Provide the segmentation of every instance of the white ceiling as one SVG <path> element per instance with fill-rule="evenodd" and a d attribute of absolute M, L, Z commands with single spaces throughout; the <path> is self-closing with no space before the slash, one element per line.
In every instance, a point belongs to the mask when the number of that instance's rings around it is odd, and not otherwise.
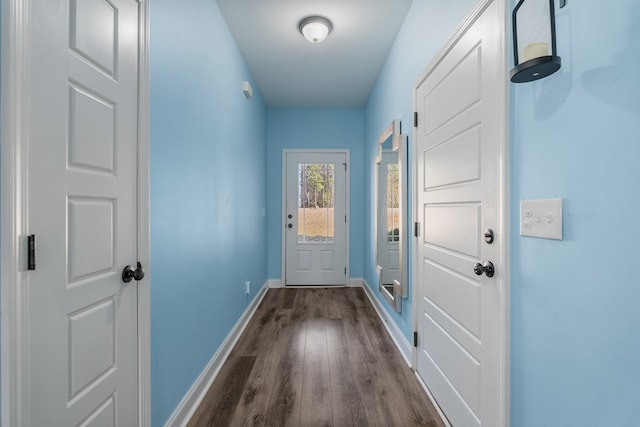
<path fill-rule="evenodd" d="M 260 92 L 269 107 L 361 107 L 365 103 L 410 6 L 413 0 L 217 0 L 220 9 L 247 63 Z M 333 22 L 333 31 L 323 43 L 313 44 L 305 40 L 298 30 L 298 21 L 309 15 L 323 15 Z"/>

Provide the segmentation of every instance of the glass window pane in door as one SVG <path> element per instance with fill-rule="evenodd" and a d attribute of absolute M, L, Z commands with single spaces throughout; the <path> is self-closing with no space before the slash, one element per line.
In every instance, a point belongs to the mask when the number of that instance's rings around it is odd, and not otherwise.
<path fill-rule="evenodd" d="M 334 187 L 335 164 L 317 163 L 310 164 L 302 163 L 298 165 L 298 227 L 297 238 L 298 242 L 317 243 L 332 243 L 334 236 Z"/>

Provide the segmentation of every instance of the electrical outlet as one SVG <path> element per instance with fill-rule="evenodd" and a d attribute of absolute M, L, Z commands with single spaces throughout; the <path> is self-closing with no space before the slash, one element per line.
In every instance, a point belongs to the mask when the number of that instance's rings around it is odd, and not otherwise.
<path fill-rule="evenodd" d="M 245 281 L 245 295 L 249 295 L 250 293 L 250 288 L 251 282 L 249 281 Z"/>

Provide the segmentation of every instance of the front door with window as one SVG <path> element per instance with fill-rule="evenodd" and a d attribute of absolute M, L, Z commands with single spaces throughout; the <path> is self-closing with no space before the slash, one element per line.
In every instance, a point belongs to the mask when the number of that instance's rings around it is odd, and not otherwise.
<path fill-rule="evenodd" d="M 285 202 L 284 213 L 285 241 L 285 285 L 346 285 L 348 277 L 347 272 L 347 152 L 315 152 L 287 151 L 284 156 L 285 178 L 284 186 Z"/>

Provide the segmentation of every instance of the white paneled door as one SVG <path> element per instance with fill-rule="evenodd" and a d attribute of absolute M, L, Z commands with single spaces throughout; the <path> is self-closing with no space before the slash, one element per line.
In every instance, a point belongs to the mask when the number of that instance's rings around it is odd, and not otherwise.
<path fill-rule="evenodd" d="M 506 236 L 501 225 L 501 147 L 504 140 L 504 94 L 506 67 L 502 68 L 501 37 L 504 20 L 498 0 L 485 2 L 485 10 L 480 9 L 423 77 L 417 87 L 416 97 L 418 120 L 416 156 L 418 219 L 422 226 L 415 262 L 417 269 L 417 313 L 418 347 L 417 370 L 452 425 L 458 427 L 501 426 L 504 422 L 504 380 L 505 376 L 504 325 L 505 302 L 503 298 L 506 276 L 502 262 Z"/>
<path fill-rule="evenodd" d="M 285 177 L 284 193 L 285 201 L 283 224 L 285 228 L 285 285 L 347 285 L 347 152 L 292 152 L 286 151 L 284 155 Z"/>
<path fill-rule="evenodd" d="M 135 0 L 37 0 L 30 2 L 28 74 L 27 137 L 28 174 L 27 193 L 28 230 L 36 236 L 35 270 L 27 275 L 25 338 L 25 426 L 136 426 L 138 419 L 137 282 L 124 283 L 120 275 L 126 265 L 137 265 L 137 245 L 138 49 L 139 3 Z"/>

